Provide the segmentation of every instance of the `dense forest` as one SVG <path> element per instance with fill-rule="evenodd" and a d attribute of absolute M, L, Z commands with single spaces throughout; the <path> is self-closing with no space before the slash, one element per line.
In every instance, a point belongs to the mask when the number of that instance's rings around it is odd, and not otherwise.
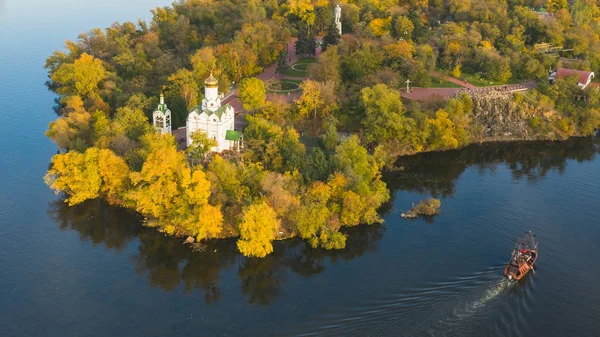
<path fill-rule="evenodd" d="M 116 23 L 106 29 L 94 29 L 65 44 L 67 49 L 54 52 L 46 61 L 49 88 L 57 93 L 57 120 L 50 124 L 47 134 L 59 147 L 45 180 L 55 192 L 67 194 L 66 202 L 72 205 L 102 197 L 112 204 L 134 209 L 146 217 L 146 224 L 169 234 L 190 236 L 199 241 L 212 238 L 238 237 L 238 248 L 244 255 L 263 257 L 273 251 L 273 240 L 299 235 L 313 246 L 336 250 L 345 247 L 346 237 L 339 228 L 381 222 L 377 211 L 390 197 L 380 173 L 401 155 L 460 147 L 474 142 L 508 139 L 562 139 L 593 134 L 600 125 L 600 94 L 595 90 L 581 90 L 572 77 L 548 83 L 549 70 L 561 67 L 597 71 L 600 66 L 600 10 L 593 0 L 508 0 L 391 0 L 341 1 L 343 36 L 338 35 L 332 24 L 335 2 L 322 0 L 225 0 L 221 1 L 183 0 L 152 10 L 152 21 Z M 207 156 L 207 140 L 198 135 L 197 145 L 179 152 L 173 136 L 157 134 L 148 119 L 162 91 L 173 114 L 173 126 L 184 126 L 188 111 L 202 100 L 203 80 L 212 72 L 219 80 L 220 91 L 227 92 L 235 83 L 246 111 L 245 146 L 240 153 Z M 321 54 L 310 68 L 299 98 L 291 103 L 265 97 L 263 82 L 253 77 L 275 62 L 279 73 L 285 69 L 289 38 L 297 36 L 296 53 L 311 56 L 322 39 Z M 400 90 L 408 78 L 417 87 L 436 87 L 434 72 L 481 83 L 500 84 L 536 81 L 536 89 L 516 94 L 504 91 L 464 93 L 448 100 L 403 101 Z"/>

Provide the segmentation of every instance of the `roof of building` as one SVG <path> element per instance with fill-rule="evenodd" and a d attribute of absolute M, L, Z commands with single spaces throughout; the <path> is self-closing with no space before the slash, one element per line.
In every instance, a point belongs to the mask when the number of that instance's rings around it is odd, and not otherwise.
<path fill-rule="evenodd" d="M 166 104 L 159 104 L 156 109 L 155 112 L 158 111 L 165 113 L 168 109 Z"/>
<path fill-rule="evenodd" d="M 558 68 L 556 71 L 554 78 L 556 79 L 560 79 L 568 77 L 576 77 L 579 84 L 580 83 L 587 83 L 588 79 L 588 78 L 594 73 L 590 71 L 585 71 L 572 69 L 562 68 Z"/>
<path fill-rule="evenodd" d="M 241 131 L 230 130 L 226 130 L 226 135 L 225 139 L 231 141 L 240 141 L 243 135 Z"/>
<path fill-rule="evenodd" d="M 594 89 L 598 90 L 600 87 L 600 83 L 592 82 L 591 81 L 587 87 L 587 89 L 591 89 L 590 90 Z"/>
<path fill-rule="evenodd" d="M 207 85 L 215 86 L 218 85 L 218 81 L 213 75 L 212 71 L 211 70 L 209 77 L 203 82 Z"/>
<path fill-rule="evenodd" d="M 222 115 L 228 110 L 226 109 L 232 108 L 230 104 L 226 104 L 221 106 L 217 110 L 213 111 L 209 109 L 203 110 L 201 104 L 192 109 L 190 112 L 196 111 L 199 115 L 203 113 L 205 113 L 209 116 L 214 115 L 218 117 L 220 121 L 222 117 Z"/>

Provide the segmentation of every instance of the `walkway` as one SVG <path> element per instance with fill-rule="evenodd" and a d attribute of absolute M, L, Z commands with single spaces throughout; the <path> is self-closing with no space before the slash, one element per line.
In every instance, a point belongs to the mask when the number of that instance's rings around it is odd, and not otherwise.
<path fill-rule="evenodd" d="M 430 101 L 443 100 L 454 97 L 457 93 L 462 92 L 466 93 L 475 92 L 481 92 L 498 90 L 502 90 L 514 92 L 529 90 L 537 87 L 537 82 L 526 82 L 528 83 L 509 85 L 502 85 L 498 86 L 465 88 L 413 88 L 408 94 L 405 90 L 401 92 L 402 97 L 412 100 Z"/>
<path fill-rule="evenodd" d="M 235 130 L 242 130 L 247 124 L 245 117 L 246 112 L 243 108 L 241 103 L 238 98 L 237 93 L 237 89 L 234 89 L 233 94 L 222 102 L 225 104 L 231 104 L 236 113 L 235 126 Z M 266 83 L 270 81 L 283 79 L 300 80 L 305 80 L 305 77 L 293 77 L 279 74 L 276 72 L 277 64 L 274 63 L 264 68 L 262 73 L 256 76 L 264 82 Z M 300 97 L 301 93 L 299 90 L 288 95 L 274 94 L 267 94 L 267 101 L 282 101 L 286 103 L 292 102 Z M 295 54 L 295 49 L 294 45 L 298 38 L 292 37 L 289 42 L 287 47 L 288 59 L 288 64 L 291 65 L 301 58 L 300 56 Z M 320 47 L 316 49 L 316 58 L 321 54 L 321 49 Z"/>
<path fill-rule="evenodd" d="M 477 87 L 463 80 L 460 80 L 456 78 L 444 75 L 444 74 L 437 72 L 433 71 L 429 73 L 432 76 L 448 81 L 466 88 L 472 88 L 470 89 L 477 88 Z"/>

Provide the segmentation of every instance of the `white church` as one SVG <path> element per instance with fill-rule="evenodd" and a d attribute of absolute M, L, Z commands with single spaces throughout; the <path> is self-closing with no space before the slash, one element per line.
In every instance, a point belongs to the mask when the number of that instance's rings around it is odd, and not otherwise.
<path fill-rule="evenodd" d="M 219 153 L 228 150 L 239 150 L 243 139 L 242 132 L 234 130 L 235 118 L 234 108 L 229 104 L 221 105 L 223 95 L 218 93 L 218 81 L 211 72 L 210 76 L 204 81 L 205 87 L 204 98 L 201 103 L 190 111 L 186 121 L 185 136 L 186 148 L 192 144 L 191 134 L 197 131 L 201 130 L 211 138 L 217 141 L 218 145 L 212 148 L 212 151 Z M 161 93 L 160 103 L 153 114 L 153 123 L 156 130 L 162 133 L 171 133 L 171 113 L 164 102 L 164 97 Z"/>
<path fill-rule="evenodd" d="M 215 139 L 218 145 L 211 150 L 214 152 L 221 152 L 227 150 L 239 150 L 240 144 L 242 140 L 242 132 L 234 130 L 235 116 L 233 107 L 228 104 L 222 106 L 221 102 L 223 95 L 218 93 L 218 81 L 211 72 L 209 77 L 204 81 L 205 85 L 205 89 L 204 98 L 201 103 L 190 111 L 186 123 L 186 136 L 187 144 L 188 148 L 192 144 L 191 134 L 199 130 L 203 131 L 211 138 Z"/>

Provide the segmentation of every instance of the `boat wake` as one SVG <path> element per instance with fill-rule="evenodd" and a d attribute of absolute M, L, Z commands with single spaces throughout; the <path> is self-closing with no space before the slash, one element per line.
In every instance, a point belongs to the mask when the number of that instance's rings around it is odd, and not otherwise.
<path fill-rule="evenodd" d="M 498 271 L 502 265 L 497 265 L 481 271 L 447 280 L 434 282 L 415 288 L 404 288 L 401 293 L 389 294 L 380 298 L 372 298 L 369 302 L 352 305 L 336 311 L 334 314 L 323 315 L 304 328 L 300 336 L 334 336 L 338 335 L 357 336 L 365 335 L 366 331 L 372 336 L 396 336 L 400 331 L 402 336 L 469 336 L 474 325 L 495 316 L 495 312 L 502 303 L 494 301 L 518 283 L 504 278 L 498 281 Z"/>
<path fill-rule="evenodd" d="M 470 303 L 465 307 L 465 312 L 472 312 L 484 306 L 489 302 L 496 298 L 499 295 L 509 288 L 517 284 L 517 281 L 507 279 L 503 279 L 495 284 L 489 289 L 486 292 L 481 298 Z"/>

